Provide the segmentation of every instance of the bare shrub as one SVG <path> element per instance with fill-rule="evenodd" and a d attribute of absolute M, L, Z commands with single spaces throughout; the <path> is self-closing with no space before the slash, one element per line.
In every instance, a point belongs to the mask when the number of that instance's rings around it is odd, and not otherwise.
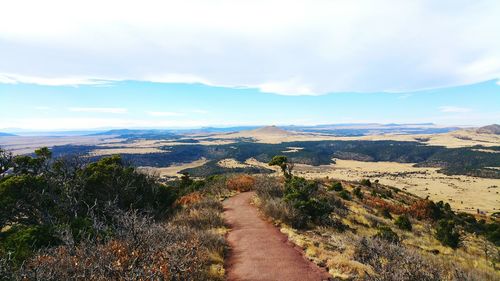
<path fill-rule="evenodd" d="M 261 176 L 256 178 L 255 186 L 254 187 L 257 194 L 260 198 L 275 198 L 273 197 L 279 198 L 283 197 L 284 193 L 284 186 L 277 180 L 276 179 L 265 176 Z"/>
<path fill-rule="evenodd" d="M 370 265 L 376 273 L 376 275 L 367 275 L 364 280 L 391 281 L 418 280 L 425 281 L 442 280 L 440 270 L 420 256 L 416 251 L 407 249 L 400 245 L 391 243 L 377 238 L 362 238 L 358 243 L 356 247 L 355 258 L 359 262 Z"/>
<path fill-rule="evenodd" d="M 254 186 L 255 182 L 255 178 L 249 175 L 244 174 L 242 175 L 236 175 L 228 179 L 226 183 L 229 190 L 235 190 L 233 191 L 243 192 L 252 190 Z"/>
<path fill-rule="evenodd" d="M 186 206 L 191 205 L 202 200 L 202 194 L 199 192 L 192 192 L 177 199 L 175 203 L 178 205 Z"/>
<path fill-rule="evenodd" d="M 190 221 L 181 224 L 174 220 L 170 223 L 156 223 L 150 217 L 144 216 L 132 211 L 126 212 L 115 210 L 111 214 L 112 228 L 106 230 L 114 234 L 109 239 L 101 240 L 89 239 L 82 241 L 76 245 L 65 245 L 40 251 L 37 255 L 27 261 L 17 274 L 18 279 L 39 280 L 140 280 L 213 280 L 215 277 L 207 275 L 207 268 L 211 262 L 208 257 L 209 251 L 216 251 L 222 253 L 224 249 L 224 241 L 221 237 L 206 231 L 195 229 L 221 224 L 215 223 L 210 219 L 203 218 L 201 223 L 192 218 L 192 211 L 197 211 L 197 216 L 207 216 L 206 212 L 201 215 L 199 208 L 180 211 L 179 216 L 185 213 L 189 214 Z M 218 212 L 217 208 L 211 207 L 209 211 Z M 208 206 L 214 203 L 204 203 Z"/>
<path fill-rule="evenodd" d="M 282 222 L 296 228 L 302 228 L 306 226 L 308 221 L 307 217 L 304 216 L 295 208 L 288 202 L 286 202 L 281 198 L 269 198 L 263 201 L 262 200 L 261 208 L 266 215 L 274 219 Z"/>
<path fill-rule="evenodd" d="M 205 229 L 216 228 L 224 226 L 224 221 L 221 213 L 222 211 L 222 206 L 220 202 L 214 200 L 208 199 L 204 200 L 194 204 L 189 208 L 183 210 L 174 215 L 172 219 L 172 223 L 177 225 L 181 225 L 191 227 L 197 229 Z"/>

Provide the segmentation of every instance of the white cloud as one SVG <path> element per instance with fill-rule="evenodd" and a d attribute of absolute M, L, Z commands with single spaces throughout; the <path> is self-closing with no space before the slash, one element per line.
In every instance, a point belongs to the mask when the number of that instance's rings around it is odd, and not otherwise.
<path fill-rule="evenodd" d="M 177 116 L 181 116 L 185 115 L 183 113 L 175 112 L 164 112 L 166 111 L 159 112 L 157 111 L 153 112 L 149 111 L 151 112 L 147 112 L 150 116 L 159 117 L 168 117 Z"/>
<path fill-rule="evenodd" d="M 48 78 L 32 76 L 27 76 L 15 74 L 4 74 L 0 73 L 0 83 L 9 84 L 15 84 L 22 83 L 42 85 L 57 86 L 62 86 L 93 85 L 103 85 L 112 82 L 108 80 L 89 78 L 81 77 L 58 77 Z"/>
<path fill-rule="evenodd" d="M 441 112 L 448 113 L 464 113 L 472 111 L 470 110 L 472 109 L 468 108 L 453 106 L 442 106 L 438 108 Z"/>
<path fill-rule="evenodd" d="M 75 112 L 80 112 L 99 113 L 103 113 L 122 114 L 126 113 L 129 111 L 125 108 L 121 108 L 105 107 L 72 107 L 67 109 L 70 111 Z"/>
<path fill-rule="evenodd" d="M 328 0 L 309 1 L 263 0 L 248 1 L 238 0 L 162 0 L 138 1 L 116 0 L 100 1 L 96 0 L 76 1 L 52 0 L 41 1 L 17 0 L 0 4 L 0 74 L 0 83 L 31 83 L 53 85 L 70 85 L 104 83 L 108 80 L 139 80 L 165 82 L 198 83 L 239 87 L 252 86 L 267 92 L 305 95 L 341 91 L 403 91 L 466 84 L 500 78 L 500 25 L 498 19 L 500 4 L 498 0 L 417 1 L 367 0 L 336 1 Z"/>
<path fill-rule="evenodd" d="M 261 92 L 268 93 L 273 93 L 285 95 L 315 95 L 312 89 L 307 85 L 305 85 L 294 79 L 280 82 L 269 82 L 261 84 L 254 87 L 258 88 Z"/>

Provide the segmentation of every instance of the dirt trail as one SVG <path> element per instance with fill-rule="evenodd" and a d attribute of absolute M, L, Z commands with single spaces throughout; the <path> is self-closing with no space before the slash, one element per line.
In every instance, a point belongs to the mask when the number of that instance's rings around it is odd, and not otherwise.
<path fill-rule="evenodd" d="M 231 249 L 228 260 L 226 261 L 227 277 L 228 281 L 261 280 L 313 281 L 328 280 L 329 276 L 324 270 L 304 258 L 300 250 L 287 240 L 286 236 L 270 223 L 262 219 L 256 207 L 250 204 L 254 192 L 245 192 L 228 199 L 224 203 L 224 216 L 226 221 L 231 227 L 227 239 Z"/>

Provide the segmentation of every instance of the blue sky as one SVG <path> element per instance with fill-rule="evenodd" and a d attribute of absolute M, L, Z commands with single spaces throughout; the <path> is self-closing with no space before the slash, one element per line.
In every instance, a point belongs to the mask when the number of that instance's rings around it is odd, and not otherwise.
<path fill-rule="evenodd" d="M 210 86 L 199 84 L 181 84 L 132 81 L 121 81 L 98 85 L 62 86 L 44 86 L 32 84 L 0 84 L 0 129 L 15 128 L 42 130 L 109 128 L 143 128 L 147 127 L 164 128 L 245 125 L 311 125 L 315 124 L 375 122 L 384 123 L 413 123 L 432 122 L 442 125 L 484 125 L 500 121 L 500 87 L 496 80 L 465 86 L 413 92 L 395 93 L 337 93 L 315 96 L 292 96 L 264 93 L 257 89 L 240 89 Z"/>
<path fill-rule="evenodd" d="M 447 125 L 481 125 L 500 121 L 498 92 L 500 72 L 500 0 L 410 1 L 374 0 L 149 0 L 145 1 L 123 0 L 17 0 L 0 2 L 0 130 L 13 127 L 39 130 L 78 129 L 110 127 L 183 127 L 276 124 L 317 124 L 347 122 L 431 122 Z"/>

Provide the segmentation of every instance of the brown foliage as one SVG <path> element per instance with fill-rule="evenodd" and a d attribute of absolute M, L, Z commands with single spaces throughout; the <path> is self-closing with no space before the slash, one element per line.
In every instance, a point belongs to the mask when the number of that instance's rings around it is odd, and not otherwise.
<path fill-rule="evenodd" d="M 202 199 L 202 195 L 198 192 L 192 192 L 192 193 L 185 195 L 177 199 L 176 203 L 177 205 L 188 206 L 201 201 Z"/>
<path fill-rule="evenodd" d="M 226 184 L 227 184 L 227 189 L 236 191 L 241 192 L 249 191 L 253 189 L 255 182 L 255 178 L 249 175 L 243 174 L 245 175 L 238 175 L 234 176 L 227 180 Z"/>
<path fill-rule="evenodd" d="M 432 219 L 433 215 L 433 202 L 429 200 L 425 199 L 424 199 L 414 202 L 409 208 L 408 213 L 413 217 L 419 220 L 426 219 Z"/>
<path fill-rule="evenodd" d="M 400 215 L 408 212 L 408 209 L 404 206 L 398 204 L 394 204 L 378 197 L 368 196 L 364 201 L 365 204 L 371 207 L 381 210 L 387 210 L 391 213 Z"/>

